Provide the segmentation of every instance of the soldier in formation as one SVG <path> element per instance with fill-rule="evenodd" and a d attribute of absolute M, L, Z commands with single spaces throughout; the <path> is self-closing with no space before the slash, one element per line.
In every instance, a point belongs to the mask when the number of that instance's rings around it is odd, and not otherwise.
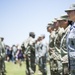
<path fill-rule="evenodd" d="M 55 36 L 55 32 L 54 28 L 55 28 L 53 24 L 54 23 L 49 23 L 47 29 L 47 30 L 50 34 L 49 39 L 49 48 L 50 60 L 50 69 L 51 75 L 58 75 L 58 71 L 57 66 L 58 66 L 57 61 L 57 56 L 55 52 L 54 43 Z M 55 23 L 56 25 L 56 22 Z"/>
<path fill-rule="evenodd" d="M 60 46 L 61 56 L 62 68 L 62 74 L 65 75 L 69 75 L 68 62 L 68 52 L 66 46 L 66 37 L 68 32 L 69 26 L 69 25 L 71 21 L 68 20 L 68 15 L 65 15 L 61 16 L 59 20 L 61 20 L 61 25 L 64 29 L 64 32 L 61 39 Z"/>
<path fill-rule="evenodd" d="M 72 4 L 69 9 L 66 10 L 66 11 L 68 15 L 68 19 L 74 22 L 72 24 L 70 27 L 69 31 L 67 35 L 67 39 L 65 40 L 67 40 L 67 44 L 68 56 L 69 66 L 69 70 L 71 75 L 75 75 L 75 4 Z"/>

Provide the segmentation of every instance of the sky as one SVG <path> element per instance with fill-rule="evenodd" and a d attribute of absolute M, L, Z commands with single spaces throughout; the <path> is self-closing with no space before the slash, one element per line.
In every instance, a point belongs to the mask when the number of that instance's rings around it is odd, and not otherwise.
<path fill-rule="evenodd" d="M 49 34 L 46 29 L 48 23 L 51 22 L 51 21 L 65 13 L 65 10 L 69 8 L 71 4 L 75 3 L 75 0 L 0 0 L 0 37 L 4 37 L 4 40 L 5 44 L 10 45 L 8 46 L 12 46 L 14 44 L 22 44 L 23 41 L 28 38 L 29 34 L 29 32 L 35 32 L 36 36 L 36 39 L 39 35 L 44 34 L 45 34 L 47 43 L 49 39 Z"/>

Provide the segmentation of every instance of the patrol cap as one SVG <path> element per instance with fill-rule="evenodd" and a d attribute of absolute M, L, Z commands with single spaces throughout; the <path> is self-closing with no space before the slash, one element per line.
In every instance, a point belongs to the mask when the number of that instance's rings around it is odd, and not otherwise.
<path fill-rule="evenodd" d="M 68 20 L 68 15 L 66 14 L 64 15 L 63 15 L 57 19 L 57 21 L 66 20 Z"/>
<path fill-rule="evenodd" d="M 53 18 L 55 19 L 51 22 L 54 22 L 52 23 L 57 22 L 57 18 Z"/>
<path fill-rule="evenodd" d="M 70 8 L 64 11 L 66 12 L 70 11 L 75 10 L 75 3 L 73 4 L 69 7 Z"/>
<path fill-rule="evenodd" d="M 41 34 L 41 37 L 45 38 L 45 34 Z"/>
<path fill-rule="evenodd" d="M 52 20 L 49 24 L 48 22 L 48 27 L 53 27 L 53 24 Z"/>
<path fill-rule="evenodd" d="M 54 18 L 53 22 L 54 28 L 56 26 L 57 22 L 57 18 Z"/>
<path fill-rule="evenodd" d="M 53 24 L 52 20 L 49 24 L 48 22 L 48 25 L 53 25 Z"/>

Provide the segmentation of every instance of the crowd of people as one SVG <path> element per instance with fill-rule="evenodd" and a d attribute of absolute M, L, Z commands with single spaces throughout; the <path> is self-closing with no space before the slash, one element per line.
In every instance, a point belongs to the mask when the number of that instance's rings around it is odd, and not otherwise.
<path fill-rule="evenodd" d="M 34 32 L 30 32 L 29 35 L 29 37 L 19 46 L 18 44 L 17 46 L 13 45 L 12 47 L 6 46 L 4 48 L 3 39 L 4 38 L 0 38 L 0 73 L 3 73 L 0 75 L 3 75 L 5 71 L 5 64 L 4 62 L 5 60 L 10 61 L 14 61 L 12 62 L 17 63 L 17 59 L 20 63 L 20 67 L 22 65 L 21 62 L 22 60 L 23 62 L 25 58 L 26 66 L 26 72 L 25 70 L 26 75 L 34 75 L 36 70 L 36 64 L 38 67 L 38 74 L 47 75 L 48 75 L 47 64 L 48 63 L 49 63 L 50 69 L 50 71 L 49 71 L 51 75 L 75 75 L 75 4 L 72 4 L 69 9 L 68 9 L 64 11 L 68 13 L 63 15 L 62 14 L 59 18 L 55 18 L 52 22 L 48 23 L 47 27 L 47 31 L 50 33 L 49 38 L 49 43 L 48 45 L 45 41 L 45 35 L 43 34 L 44 35 L 39 35 L 37 39 L 35 41 L 36 34 Z"/>
<path fill-rule="evenodd" d="M 5 50 L 6 54 L 5 60 L 9 62 L 10 61 L 14 62 L 16 64 L 19 60 L 22 61 L 24 60 L 24 55 L 23 57 L 24 54 L 20 46 L 19 45 L 15 46 L 17 45 L 13 45 L 12 47 L 8 46 L 7 45 L 5 49 L 6 51 Z M 21 63 L 20 61 L 20 65 L 23 65 Z"/>

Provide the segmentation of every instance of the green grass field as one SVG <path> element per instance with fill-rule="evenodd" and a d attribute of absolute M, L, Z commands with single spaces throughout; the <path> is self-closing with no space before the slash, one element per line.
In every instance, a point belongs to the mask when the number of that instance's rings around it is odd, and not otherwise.
<path fill-rule="evenodd" d="M 11 62 L 6 62 L 6 71 L 7 71 L 6 75 L 26 75 L 25 72 L 25 64 L 24 61 L 21 67 L 20 67 L 18 63 L 16 64 L 15 64 Z"/>
<path fill-rule="evenodd" d="M 6 75 L 26 75 L 25 70 L 25 66 L 26 68 L 25 63 L 24 61 L 22 64 L 22 66 L 19 66 L 18 62 L 17 64 L 15 64 L 11 62 L 6 62 L 6 72 L 7 70 Z M 36 71 L 35 75 L 37 75 L 38 69 L 36 65 Z"/>
<path fill-rule="evenodd" d="M 17 64 L 15 64 L 11 62 L 6 62 L 6 71 L 7 71 L 6 75 L 26 75 L 25 70 L 25 66 L 26 68 L 25 63 L 24 61 L 22 64 L 22 66 L 19 66 L 18 62 Z M 36 66 L 36 70 L 35 75 L 38 75 L 38 66 Z M 49 72 L 48 75 L 50 75 Z M 48 64 L 47 66 L 49 66 Z"/>

